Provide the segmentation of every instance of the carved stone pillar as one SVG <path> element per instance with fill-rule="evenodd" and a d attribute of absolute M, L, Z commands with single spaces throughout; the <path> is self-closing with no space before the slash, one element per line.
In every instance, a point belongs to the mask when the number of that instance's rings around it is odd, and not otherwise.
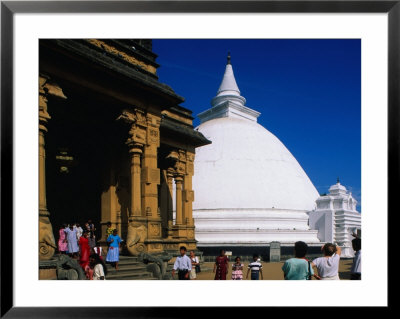
<path fill-rule="evenodd" d="M 176 177 L 175 175 L 176 191 L 176 225 L 178 225 L 178 226 L 183 224 L 183 214 L 182 207 L 183 209 L 182 200 L 182 194 L 183 178 L 181 175 L 177 175 Z"/>
<path fill-rule="evenodd" d="M 186 152 L 186 171 L 184 177 L 184 185 L 183 200 L 184 214 L 186 221 L 187 226 L 194 226 L 193 216 L 192 209 L 192 204 L 194 200 L 194 192 L 192 188 L 192 177 L 194 173 L 194 153 Z M 191 231 L 189 235 L 192 235 Z"/>
<path fill-rule="evenodd" d="M 131 198 L 130 213 L 130 217 L 138 217 L 142 216 L 141 201 L 141 163 L 142 145 L 134 142 L 129 145 L 131 150 L 129 150 L 131 157 L 131 170 L 130 168 L 131 176 Z"/>
<path fill-rule="evenodd" d="M 160 170 L 158 167 L 158 150 L 160 143 L 159 129 L 160 123 L 160 117 L 153 114 L 147 113 L 146 118 L 146 142 L 144 149 L 142 168 L 142 207 L 145 209 L 147 221 L 148 234 L 147 243 L 148 252 L 160 252 L 164 249 L 161 241 L 162 235 L 161 219 L 158 202 L 158 185 L 160 185 Z"/>
<path fill-rule="evenodd" d="M 66 98 L 61 89 L 55 84 L 49 82 L 49 78 L 44 76 L 39 76 L 39 260 L 49 260 L 54 254 L 55 250 L 57 247 L 55 241 L 51 223 L 49 219 L 49 213 L 47 209 L 46 192 L 46 182 L 45 184 L 46 177 L 45 173 L 46 169 L 45 160 L 45 133 L 48 131 L 46 126 L 48 121 L 51 117 L 48 113 L 47 102 L 47 96 L 51 95 L 65 99 Z"/>
<path fill-rule="evenodd" d="M 130 197 L 131 201 L 128 222 L 128 226 L 126 243 L 128 252 L 132 255 L 137 256 L 142 252 L 146 251 L 145 241 L 147 237 L 147 229 L 141 203 L 141 165 L 142 167 L 141 155 L 143 152 L 143 147 L 146 142 L 146 124 L 143 120 L 143 111 L 137 109 L 133 111 L 129 110 L 124 110 L 118 119 L 122 120 L 130 125 L 129 135 L 130 135 L 126 143 L 128 145 L 131 158 L 130 165 L 130 181 L 131 186 Z"/>
<path fill-rule="evenodd" d="M 172 238 L 173 232 L 173 197 L 173 179 L 174 173 L 172 169 L 168 169 L 167 172 L 167 181 L 169 193 L 168 192 L 167 201 L 168 201 L 167 205 L 168 213 L 167 211 L 168 227 L 168 238 Z"/>

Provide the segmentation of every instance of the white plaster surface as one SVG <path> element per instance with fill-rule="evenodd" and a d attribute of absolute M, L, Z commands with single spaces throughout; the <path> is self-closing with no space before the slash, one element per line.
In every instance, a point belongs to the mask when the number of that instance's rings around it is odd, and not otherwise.
<path fill-rule="evenodd" d="M 193 178 L 193 188 L 195 192 L 195 199 L 193 203 L 193 215 L 196 229 L 195 236 L 199 246 L 228 244 L 233 245 L 254 245 L 277 241 L 288 244 L 301 240 L 310 243 L 320 243 L 316 231 L 309 228 L 307 211 L 315 209 L 315 201 L 319 195 L 309 178 L 294 157 L 278 138 L 258 123 L 257 118 L 260 113 L 244 105 L 246 101 L 241 95 L 234 76 L 232 66 L 227 64 L 223 79 L 216 96 L 211 101 L 212 107 L 198 115 L 202 123 L 196 129 L 213 143 L 196 149 L 195 164 L 195 172 Z"/>
<path fill-rule="evenodd" d="M 193 177 L 193 185 L 195 192 L 194 210 L 205 209 L 249 208 L 266 209 L 274 208 L 310 211 L 315 208 L 315 201 L 319 195 L 317 191 L 306 174 L 297 161 L 284 145 L 271 133 L 259 124 L 252 121 L 230 117 L 212 119 L 200 125 L 198 129 L 207 138 L 211 140 L 212 144 L 197 149 L 195 160 L 195 173 Z"/>

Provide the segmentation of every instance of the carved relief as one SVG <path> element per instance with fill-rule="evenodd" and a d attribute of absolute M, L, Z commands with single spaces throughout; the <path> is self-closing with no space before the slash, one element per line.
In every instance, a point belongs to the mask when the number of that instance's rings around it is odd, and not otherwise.
<path fill-rule="evenodd" d="M 185 172 L 185 163 L 178 161 L 177 163 L 176 161 L 175 167 L 176 173 L 179 175 L 183 175 Z"/>
<path fill-rule="evenodd" d="M 194 201 L 194 191 L 192 190 L 183 190 L 183 200 L 187 202 L 192 201 Z"/>
<path fill-rule="evenodd" d="M 147 237 L 147 230 L 145 226 L 145 225 L 139 223 L 131 222 L 130 222 L 128 226 L 128 230 L 126 244 L 127 242 L 127 248 L 130 254 L 136 256 L 140 254 L 140 252 L 141 252 L 145 251 L 145 246 L 143 243 L 144 241 Z"/>
<path fill-rule="evenodd" d="M 48 217 L 46 216 L 40 216 L 39 219 L 39 259 L 42 260 L 47 260 L 51 258 L 54 254 L 57 246 L 56 245 L 51 223 L 50 222 Z"/>
<path fill-rule="evenodd" d="M 153 237 L 157 237 L 161 235 L 161 231 L 160 224 L 156 223 L 152 223 L 151 225 L 150 223 L 150 235 Z"/>
<path fill-rule="evenodd" d="M 153 66 L 149 64 L 139 60 L 133 56 L 129 55 L 125 52 L 118 49 L 104 42 L 97 39 L 88 39 L 87 41 L 93 45 L 111 54 L 115 55 L 129 63 L 133 65 L 138 66 L 151 73 L 156 74 L 156 68 Z"/>
<path fill-rule="evenodd" d="M 141 177 L 142 181 L 148 184 L 152 183 L 159 184 L 160 184 L 160 169 L 156 168 L 143 167 L 141 171 Z"/>

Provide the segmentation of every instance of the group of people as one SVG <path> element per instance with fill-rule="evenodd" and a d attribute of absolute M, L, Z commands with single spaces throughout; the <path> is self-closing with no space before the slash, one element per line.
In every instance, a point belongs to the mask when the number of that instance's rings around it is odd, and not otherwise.
<path fill-rule="evenodd" d="M 64 224 L 60 227 L 58 245 L 59 254 L 68 254 L 70 257 L 78 260 L 80 265 L 85 272 L 87 279 L 92 280 L 104 280 L 107 273 L 107 269 L 103 259 L 103 250 L 99 243 L 96 240 L 96 229 L 91 220 L 88 220 L 82 229 L 79 223 L 72 223 L 68 225 Z M 120 246 L 122 241 L 118 234 L 117 229 L 111 228 L 111 222 L 107 222 L 106 239 L 108 250 L 106 258 L 106 262 L 111 263 L 118 271 L 119 254 Z"/>
<path fill-rule="evenodd" d="M 321 248 L 323 256 L 310 261 L 306 257 L 308 246 L 305 242 L 299 241 L 295 243 L 294 249 L 295 257 L 287 260 L 282 267 L 283 274 L 285 280 L 310 280 L 314 278 L 318 280 L 340 280 L 339 275 L 339 265 L 341 252 L 341 248 L 335 244 L 329 243 L 324 244 Z M 175 261 L 172 272 L 172 277 L 178 272 L 178 280 L 185 280 L 196 279 L 196 270 L 199 266 L 199 259 L 195 255 L 194 251 L 190 251 L 190 257 L 186 253 L 186 247 L 182 246 L 180 249 L 180 254 Z M 351 280 L 361 280 L 361 238 L 355 235 L 352 241 L 352 245 L 355 255 L 351 269 Z M 220 255 L 216 257 L 213 270 L 215 274 L 214 280 L 227 280 L 229 265 L 229 260 L 224 250 L 220 250 Z M 250 262 L 247 268 L 246 279 L 250 276 L 250 280 L 256 280 L 263 279 L 262 264 L 258 255 L 254 253 L 252 262 Z M 232 273 L 231 280 L 243 280 L 243 275 L 244 265 L 241 261 L 239 255 L 231 266 Z"/>
<path fill-rule="evenodd" d="M 190 257 L 186 255 L 187 250 L 185 246 L 180 246 L 180 256 L 178 256 L 174 264 L 172 271 L 172 277 L 174 278 L 176 271 L 178 271 L 178 280 L 195 280 L 197 276 L 196 277 L 196 273 L 200 272 L 200 263 L 198 258 L 193 250 L 190 251 Z"/>
<path fill-rule="evenodd" d="M 217 255 L 213 271 L 215 274 L 214 280 L 226 280 L 227 278 L 229 266 L 229 259 L 225 254 L 225 250 L 221 249 L 219 257 Z M 249 263 L 247 268 L 246 279 L 248 279 L 249 275 L 251 280 L 256 280 L 263 279 L 262 266 L 260 259 L 258 254 L 253 254 L 253 261 Z M 232 272 L 231 277 L 232 280 L 243 280 L 243 272 L 244 266 L 239 256 L 235 258 L 235 263 L 232 264 L 231 268 Z"/>
<path fill-rule="evenodd" d="M 329 243 L 324 244 L 321 248 L 324 257 L 319 257 L 311 261 L 305 258 L 308 248 L 307 244 L 301 241 L 295 242 L 295 257 L 287 260 L 282 267 L 285 280 L 311 280 L 313 277 L 318 280 L 340 280 L 339 275 L 339 265 L 341 252 L 341 248 L 335 244 Z M 350 271 L 351 275 L 350 280 L 361 280 L 361 239 L 355 235 L 355 237 L 352 241 L 352 246 L 355 253 L 352 266 Z"/>
<path fill-rule="evenodd" d="M 190 251 L 190 256 L 186 255 L 187 250 L 185 246 L 180 246 L 180 256 L 177 257 L 172 270 L 172 277 L 174 277 L 176 272 L 178 272 L 178 280 L 192 280 L 197 278 L 196 273 L 200 272 L 200 263 L 198 258 L 193 250 Z M 229 260 L 222 249 L 219 256 L 216 259 L 213 271 L 215 274 L 214 280 L 226 280 L 229 266 Z M 246 280 L 251 273 L 251 280 L 258 280 L 260 276 L 263 280 L 262 267 L 258 254 L 254 254 L 253 261 L 248 266 Z M 236 257 L 235 262 L 232 266 L 232 280 L 243 280 L 243 270 L 244 266 L 241 262 L 240 257 Z"/>
<path fill-rule="evenodd" d="M 65 224 L 61 225 L 59 231 L 58 250 L 60 254 L 67 254 L 72 257 L 76 257 L 80 251 L 81 242 L 83 243 L 87 241 L 87 243 L 89 246 L 89 250 L 96 248 L 96 237 L 95 233 L 96 229 L 94 225 L 90 219 L 84 225 L 83 229 L 79 223 L 75 223 Z M 80 238 L 84 238 L 82 242 Z"/>

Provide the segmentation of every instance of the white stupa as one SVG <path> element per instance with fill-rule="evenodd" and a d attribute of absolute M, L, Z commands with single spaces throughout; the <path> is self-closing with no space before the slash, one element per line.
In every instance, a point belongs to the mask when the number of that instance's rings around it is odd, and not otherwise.
<path fill-rule="evenodd" d="M 321 241 L 326 242 L 336 243 L 342 248 L 342 257 L 353 257 L 354 253 L 351 242 L 354 238 L 352 234 L 356 234 L 360 235 L 361 227 L 361 213 L 356 210 L 357 202 L 350 192 L 348 192 L 345 186 L 341 185 L 339 179 L 338 179 L 337 183 L 331 186 L 327 195 L 320 196 L 316 201 L 317 205 L 316 209 L 309 213 L 310 220 L 309 223 L 311 228 L 318 230 L 318 237 Z"/>
<path fill-rule="evenodd" d="M 195 200 L 193 204 L 193 215 L 195 222 L 195 236 L 199 247 L 214 246 L 244 246 L 267 245 L 274 240 L 284 245 L 290 245 L 299 240 L 309 243 L 320 243 L 316 230 L 310 230 L 308 212 L 315 209 L 316 199 L 320 196 L 312 183 L 295 158 L 276 136 L 257 123 L 259 112 L 245 106 L 246 100 L 241 95 L 235 79 L 229 55 L 223 79 L 216 96 L 211 100 L 212 107 L 198 115 L 201 123 L 197 128 L 212 144 L 196 149 L 195 172 L 193 179 L 193 187 L 195 191 Z"/>

